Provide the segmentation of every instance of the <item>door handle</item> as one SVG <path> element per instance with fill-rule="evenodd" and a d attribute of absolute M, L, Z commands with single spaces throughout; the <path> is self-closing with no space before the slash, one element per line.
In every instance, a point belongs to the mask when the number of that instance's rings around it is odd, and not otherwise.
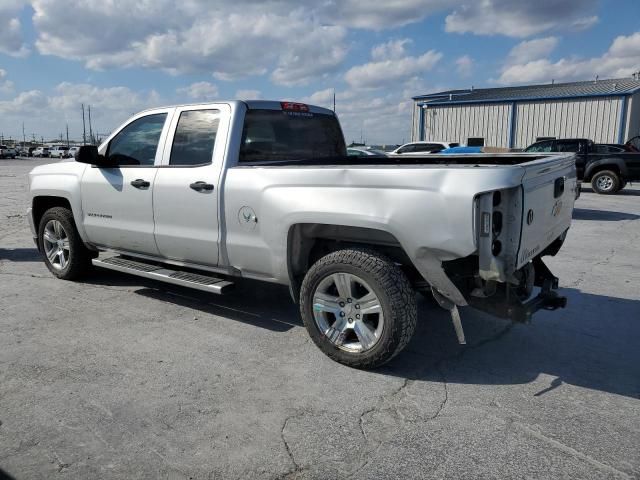
<path fill-rule="evenodd" d="M 207 183 L 203 181 L 198 181 L 190 184 L 190 188 L 196 191 L 202 192 L 203 191 L 211 191 L 214 189 L 214 185 L 212 184 Z"/>
<path fill-rule="evenodd" d="M 130 182 L 130 184 L 136 188 L 147 188 L 150 186 L 150 182 L 146 181 L 142 179 L 137 179 Z"/>

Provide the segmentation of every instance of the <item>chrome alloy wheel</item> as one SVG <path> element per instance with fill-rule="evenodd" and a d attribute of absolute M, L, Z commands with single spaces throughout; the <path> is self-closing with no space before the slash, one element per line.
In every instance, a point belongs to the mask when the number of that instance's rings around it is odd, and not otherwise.
<path fill-rule="evenodd" d="M 57 220 L 49 220 L 45 226 L 43 236 L 43 245 L 46 257 L 51 265 L 57 270 L 63 270 L 69 262 L 70 258 L 70 249 L 68 236 L 62 224 Z"/>
<path fill-rule="evenodd" d="M 384 326 L 384 317 L 380 301 L 370 286 L 362 279 L 354 274 L 344 273 L 335 273 L 323 279 L 318 285 L 313 296 L 313 315 L 318 329 L 337 347 L 350 353 L 359 353 L 369 350 L 375 346 L 380 339 Z"/>
<path fill-rule="evenodd" d="M 612 189 L 614 184 L 614 179 L 607 175 L 603 175 L 598 178 L 596 182 L 598 187 L 601 191 L 608 191 Z"/>

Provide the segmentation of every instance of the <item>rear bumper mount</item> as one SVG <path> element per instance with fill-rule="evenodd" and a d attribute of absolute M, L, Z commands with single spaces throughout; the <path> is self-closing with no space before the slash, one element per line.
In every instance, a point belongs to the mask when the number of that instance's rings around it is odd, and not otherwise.
<path fill-rule="evenodd" d="M 483 298 L 469 297 L 469 305 L 477 309 L 491 314 L 501 318 L 510 319 L 516 322 L 529 323 L 534 313 L 541 309 L 550 310 L 555 310 L 559 308 L 565 308 L 567 304 L 567 298 L 558 294 L 558 280 L 544 263 L 539 255 L 532 260 L 535 271 L 534 286 L 541 288 L 536 296 L 527 300 L 522 300 L 516 291 L 516 287 L 509 284 L 501 284 L 495 295 Z"/>

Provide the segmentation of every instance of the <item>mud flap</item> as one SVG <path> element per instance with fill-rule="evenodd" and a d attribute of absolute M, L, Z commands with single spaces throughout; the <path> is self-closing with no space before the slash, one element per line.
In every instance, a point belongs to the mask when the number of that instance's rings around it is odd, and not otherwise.
<path fill-rule="evenodd" d="M 457 305 L 439 293 L 436 289 L 432 287 L 432 293 L 435 299 L 440 306 L 444 309 L 449 311 L 459 344 L 463 345 L 466 344 L 466 341 L 463 329 L 459 312 Z"/>

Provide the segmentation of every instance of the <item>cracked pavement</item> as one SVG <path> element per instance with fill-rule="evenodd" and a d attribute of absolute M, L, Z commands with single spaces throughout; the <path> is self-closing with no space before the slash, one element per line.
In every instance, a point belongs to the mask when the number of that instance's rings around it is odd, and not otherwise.
<path fill-rule="evenodd" d="M 469 346 L 459 346 L 447 312 L 420 297 L 418 330 L 408 348 L 383 369 L 358 372 L 330 361 L 309 340 L 286 288 L 244 281 L 233 295 L 217 297 L 100 269 L 79 284 L 52 279 L 33 246 L 26 221 L 26 173 L 41 160 L 0 160 L 0 473 L 18 479 L 85 478 L 258 479 L 493 478 L 640 478 L 640 187 L 632 187 L 615 196 L 597 196 L 584 187 L 565 246 L 549 263 L 569 301 L 567 310 L 537 313 L 531 325 L 514 325 L 465 308 L 460 311 Z"/>

